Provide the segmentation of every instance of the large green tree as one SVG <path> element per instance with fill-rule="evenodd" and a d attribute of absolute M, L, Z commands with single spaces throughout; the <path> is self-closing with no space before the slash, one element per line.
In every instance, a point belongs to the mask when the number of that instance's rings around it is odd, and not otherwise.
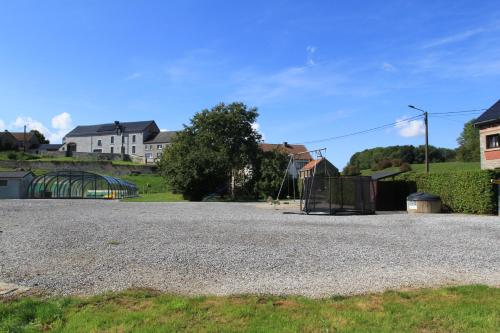
<path fill-rule="evenodd" d="M 473 119 L 465 124 L 462 132 L 458 138 L 456 142 L 460 145 L 457 149 L 457 160 L 467 162 L 474 162 L 480 160 L 480 148 L 479 133 L 479 129 L 475 128 L 473 124 L 474 120 Z"/>
<path fill-rule="evenodd" d="M 256 179 L 257 192 L 260 197 L 266 198 L 270 196 L 276 198 L 288 165 L 290 159 L 287 153 L 283 150 L 279 149 L 264 152 L 260 150 L 258 161 L 258 166 L 256 175 Z M 294 189 L 291 186 L 291 179 L 285 179 L 284 187 L 282 191 L 283 197 Z"/>
<path fill-rule="evenodd" d="M 41 144 L 49 144 L 50 142 L 44 135 L 44 134 L 37 130 L 32 130 L 33 133 L 38 139 Z"/>
<path fill-rule="evenodd" d="M 210 109 L 205 109 L 197 113 L 184 128 L 174 139 L 171 145 L 164 151 L 159 165 L 160 171 L 172 189 L 177 192 L 182 193 L 187 200 L 200 200 L 206 195 L 216 192 L 227 192 L 236 195 L 235 189 L 239 189 L 252 191 L 255 185 L 252 176 L 255 171 L 258 151 L 258 146 L 261 136 L 252 126 L 256 121 L 258 113 L 256 108 L 248 108 L 244 103 L 236 103 L 226 104 L 222 103 Z"/>

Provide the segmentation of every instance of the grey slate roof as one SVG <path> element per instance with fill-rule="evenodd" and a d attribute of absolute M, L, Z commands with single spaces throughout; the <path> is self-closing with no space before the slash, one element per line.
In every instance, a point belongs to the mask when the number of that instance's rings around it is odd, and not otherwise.
<path fill-rule="evenodd" d="M 37 149 L 40 150 L 57 150 L 63 145 L 61 144 L 40 144 Z"/>
<path fill-rule="evenodd" d="M 171 142 L 173 137 L 177 134 L 178 131 L 166 131 L 158 133 L 154 138 L 153 138 L 144 142 L 146 144 L 166 143 L 170 143 Z"/>
<path fill-rule="evenodd" d="M 7 178 L 23 178 L 31 174 L 33 175 L 34 174 L 30 171 L 9 171 L 5 172 L 0 172 L 0 178 L 4 179 Z"/>
<path fill-rule="evenodd" d="M 500 122 L 500 100 L 497 101 L 497 102 L 477 118 L 474 123 L 475 126 L 483 124 L 485 124 L 493 122 Z"/>
<path fill-rule="evenodd" d="M 116 133 L 116 125 L 113 123 L 105 123 L 107 124 L 90 125 L 78 126 L 67 134 L 66 133 L 66 137 L 90 136 L 93 135 L 107 135 Z M 143 131 L 153 123 L 156 127 L 156 123 L 152 120 L 147 121 L 127 122 L 120 122 L 124 133 L 135 133 Z"/>

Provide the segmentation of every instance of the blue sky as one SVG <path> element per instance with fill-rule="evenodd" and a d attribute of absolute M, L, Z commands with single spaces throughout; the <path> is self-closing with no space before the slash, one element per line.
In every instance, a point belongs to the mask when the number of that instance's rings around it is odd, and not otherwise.
<path fill-rule="evenodd" d="M 245 1 L 41 1 L 0 1 L 0 127 L 18 131 L 26 123 L 45 132 L 55 143 L 74 125 L 108 122 L 154 119 L 162 129 L 179 130 L 195 112 L 222 102 L 241 101 L 260 110 L 259 128 L 268 143 L 314 141 L 381 125 L 418 114 L 406 107 L 410 103 L 433 112 L 456 111 L 489 107 L 500 97 L 500 3 L 493 1 Z M 338 140 L 308 144 L 309 149 L 327 147 L 327 157 L 342 168 L 354 152 L 375 146 L 423 143 L 422 124 L 417 121 L 400 127 Z M 463 124 L 470 116 L 430 119 L 430 143 L 437 146 L 454 147 Z"/>

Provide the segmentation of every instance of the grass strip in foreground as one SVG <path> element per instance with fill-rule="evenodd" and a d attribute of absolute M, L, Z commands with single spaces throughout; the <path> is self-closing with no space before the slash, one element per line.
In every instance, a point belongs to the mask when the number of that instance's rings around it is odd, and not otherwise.
<path fill-rule="evenodd" d="M 85 298 L 78 297 L 50 298 L 24 298 L 0 302 L 0 332 L 147 332 L 177 332 L 181 331 L 216 332 L 337 332 L 498 332 L 500 328 L 500 289 L 476 285 L 468 286 L 410 291 L 390 291 L 383 293 L 349 297 L 334 297 L 322 299 L 312 299 L 301 297 L 258 296 L 250 295 L 223 297 L 186 297 L 159 293 L 147 290 L 131 290 L 119 293 L 111 293 Z"/>

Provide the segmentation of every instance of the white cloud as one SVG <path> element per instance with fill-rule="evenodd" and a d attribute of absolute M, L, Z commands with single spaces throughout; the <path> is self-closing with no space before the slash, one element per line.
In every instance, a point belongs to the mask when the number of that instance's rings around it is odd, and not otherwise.
<path fill-rule="evenodd" d="M 395 72 L 397 70 L 395 66 L 387 62 L 385 62 L 382 64 L 382 68 L 384 71 L 391 72 Z"/>
<path fill-rule="evenodd" d="M 141 77 L 142 77 L 142 73 L 138 72 L 134 72 L 136 73 L 133 73 L 125 78 L 125 81 L 128 81 L 137 79 Z"/>
<path fill-rule="evenodd" d="M 0 121 L 0 131 L 2 131 L 6 129 L 6 127 L 5 123 L 1 118 Z"/>
<path fill-rule="evenodd" d="M 30 117 L 18 116 L 15 120 L 10 126 L 12 128 L 16 130 L 21 130 L 26 125 L 28 131 L 33 130 L 37 130 L 43 134 L 50 142 L 55 143 L 61 142 L 62 139 L 67 132 L 72 128 L 72 123 L 71 116 L 68 112 L 64 112 L 60 114 L 53 117 L 51 121 L 52 129 L 47 128 L 43 123 Z"/>
<path fill-rule="evenodd" d="M 317 47 L 313 46 L 307 46 L 306 50 L 307 54 L 307 59 L 306 64 L 310 66 L 314 66 L 316 63 L 316 62 L 313 58 L 314 55 L 317 49 Z"/>
<path fill-rule="evenodd" d="M 478 34 L 482 33 L 486 31 L 487 30 L 483 28 L 479 28 L 477 29 L 473 29 L 462 32 L 452 35 L 436 39 L 423 45 L 423 48 L 430 48 L 458 42 L 465 40 Z"/>
<path fill-rule="evenodd" d="M 71 128 L 72 126 L 72 121 L 71 116 L 68 112 L 64 112 L 60 114 L 53 117 L 51 122 L 53 128 L 61 130 L 67 130 Z"/>
<path fill-rule="evenodd" d="M 425 134 L 425 126 L 424 121 L 420 119 L 407 121 L 403 121 L 408 117 L 404 117 L 396 120 L 397 124 L 396 125 L 399 135 L 406 138 L 420 136 Z"/>
<path fill-rule="evenodd" d="M 265 140 L 265 136 L 261 131 L 260 124 L 256 122 L 252 124 L 252 128 L 262 136 L 262 140 Z"/>

